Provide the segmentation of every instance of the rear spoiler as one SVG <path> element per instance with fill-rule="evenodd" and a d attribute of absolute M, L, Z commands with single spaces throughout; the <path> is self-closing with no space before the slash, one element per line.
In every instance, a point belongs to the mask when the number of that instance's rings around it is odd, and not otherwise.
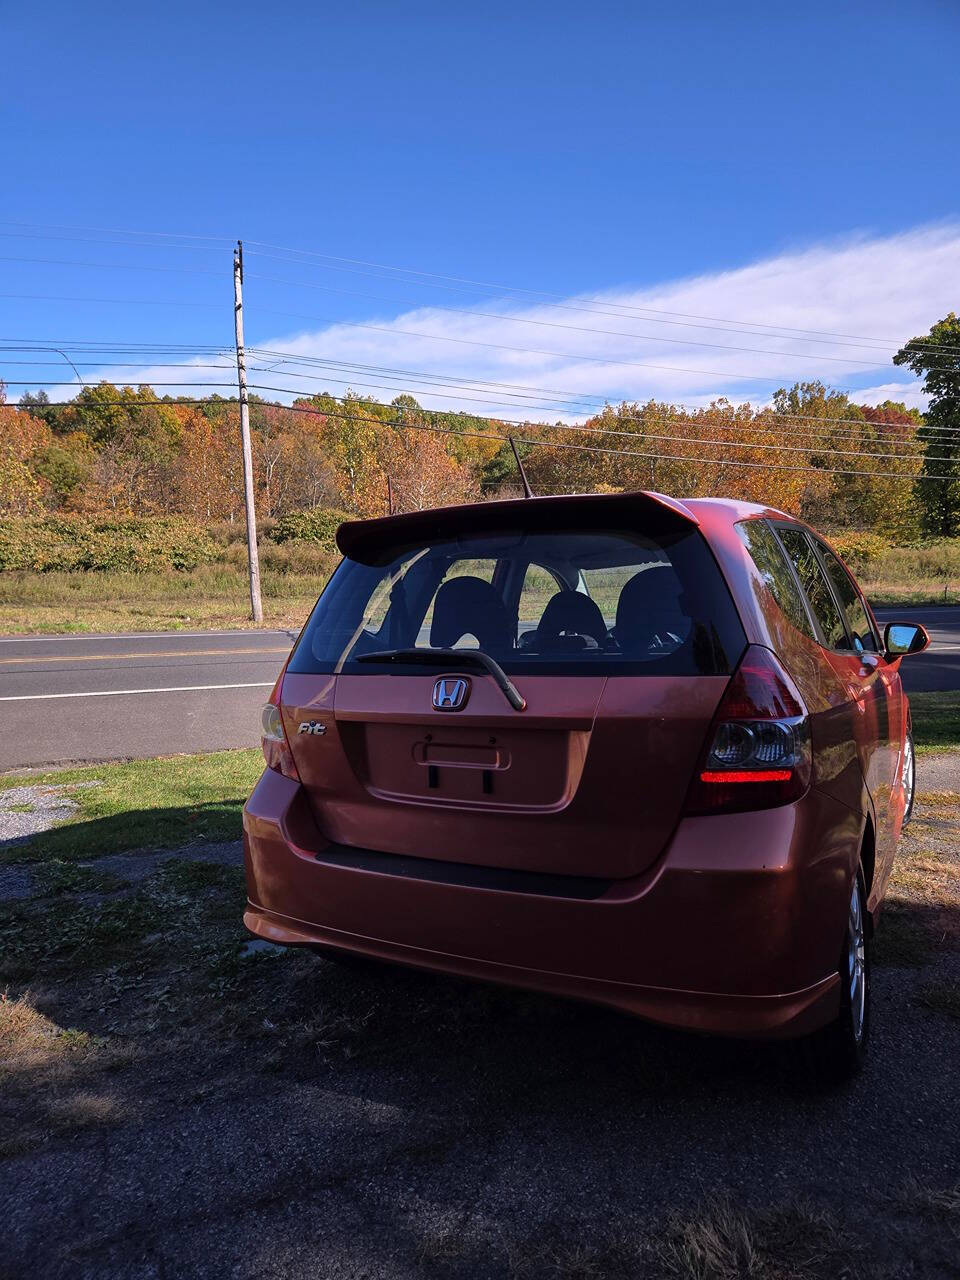
<path fill-rule="evenodd" d="M 651 534 L 673 532 L 700 523 L 694 513 L 678 500 L 657 493 L 638 491 L 629 493 L 572 495 L 518 499 L 432 509 L 392 516 L 345 522 L 337 529 L 336 544 L 343 555 L 361 563 L 376 565 L 389 562 L 406 548 L 468 534 L 539 532 L 555 529 L 614 529 Z"/>

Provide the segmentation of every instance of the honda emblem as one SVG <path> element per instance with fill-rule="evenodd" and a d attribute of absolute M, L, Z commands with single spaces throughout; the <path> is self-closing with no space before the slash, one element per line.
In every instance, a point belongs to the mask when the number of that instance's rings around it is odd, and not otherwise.
<path fill-rule="evenodd" d="M 466 702 L 469 691 L 469 681 L 462 677 L 447 677 L 438 679 L 434 686 L 432 700 L 433 707 L 438 710 L 445 711 L 455 711 L 461 709 Z"/>

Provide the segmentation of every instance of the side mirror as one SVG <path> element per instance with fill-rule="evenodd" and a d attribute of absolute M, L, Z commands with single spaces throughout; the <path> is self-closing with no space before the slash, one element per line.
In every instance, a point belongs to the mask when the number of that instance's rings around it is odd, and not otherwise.
<path fill-rule="evenodd" d="M 905 622 L 891 622 L 886 625 L 884 635 L 884 647 L 886 656 L 890 659 L 921 652 L 928 648 L 930 642 L 928 633 L 922 625 Z"/>

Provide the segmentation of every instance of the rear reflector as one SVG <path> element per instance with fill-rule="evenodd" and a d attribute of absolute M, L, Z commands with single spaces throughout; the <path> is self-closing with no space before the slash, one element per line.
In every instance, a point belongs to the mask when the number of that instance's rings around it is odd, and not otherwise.
<path fill-rule="evenodd" d="M 700 775 L 701 781 L 705 783 L 747 783 L 770 782 L 785 782 L 791 779 L 791 770 L 787 769 L 777 770 L 703 771 Z"/>

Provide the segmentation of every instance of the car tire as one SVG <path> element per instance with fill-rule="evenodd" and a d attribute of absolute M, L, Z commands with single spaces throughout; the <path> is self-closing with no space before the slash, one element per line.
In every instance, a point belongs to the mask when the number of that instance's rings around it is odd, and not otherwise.
<path fill-rule="evenodd" d="M 915 752 L 912 732 L 908 730 L 905 737 L 903 769 L 903 783 L 905 795 L 905 804 L 902 825 L 906 826 L 910 820 L 913 811 L 916 786 L 916 767 Z"/>
<path fill-rule="evenodd" d="M 839 1013 L 832 1023 L 800 1042 L 802 1062 L 807 1082 L 819 1089 L 835 1088 L 859 1074 L 865 1060 L 870 1030 L 870 964 L 869 923 L 862 875 L 858 869 L 852 885 L 845 932 L 838 966 L 841 1005 Z"/>

